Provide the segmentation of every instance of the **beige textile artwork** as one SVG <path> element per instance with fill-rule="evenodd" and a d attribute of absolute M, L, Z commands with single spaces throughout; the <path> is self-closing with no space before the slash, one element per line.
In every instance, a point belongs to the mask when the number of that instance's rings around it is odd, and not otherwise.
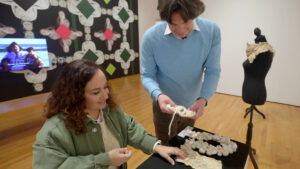
<path fill-rule="evenodd" d="M 171 106 L 169 103 L 167 106 L 167 108 L 173 111 L 174 112 L 170 123 L 169 125 L 169 129 L 168 133 L 169 137 L 171 133 L 171 128 L 175 115 L 177 114 L 182 117 L 186 117 L 189 118 L 195 116 L 196 113 L 193 111 L 187 109 L 183 106 L 178 105 L 175 107 Z"/>
<path fill-rule="evenodd" d="M 236 152 L 237 148 L 238 147 L 236 143 L 230 140 L 230 138 L 227 138 L 220 135 L 207 133 L 208 132 L 198 132 L 190 130 L 187 130 L 186 134 L 185 135 L 191 138 L 186 140 L 184 145 L 191 147 L 193 149 L 198 149 L 198 150 L 201 154 L 214 155 L 223 156 L 227 156 Z M 219 145 L 215 146 L 208 143 L 209 140 L 211 140 L 219 143 Z"/>
<path fill-rule="evenodd" d="M 203 155 L 201 155 L 192 149 L 192 147 L 188 145 L 185 144 L 180 147 L 188 156 L 185 159 L 177 158 L 176 159 L 177 162 L 180 162 L 195 169 L 222 169 L 222 162 L 213 158 L 207 157 Z"/>
<path fill-rule="evenodd" d="M 254 59 L 255 61 L 256 56 L 260 54 L 261 53 L 263 53 L 269 51 L 273 53 L 274 53 L 274 51 L 271 45 L 267 42 L 261 42 L 257 44 L 251 44 L 247 43 L 247 47 L 246 52 L 248 59 L 250 63 L 253 63 Z"/>

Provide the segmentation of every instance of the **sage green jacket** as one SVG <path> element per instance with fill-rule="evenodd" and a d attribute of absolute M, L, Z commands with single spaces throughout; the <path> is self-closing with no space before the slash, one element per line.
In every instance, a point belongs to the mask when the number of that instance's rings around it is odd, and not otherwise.
<path fill-rule="evenodd" d="M 87 129 L 87 133 L 76 136 L 74 131 L 70 131 L 66 127 L 63 119 L 64 117 L 62 113 L 59 113 L 47 120 L 36 136 L 36 141 L 33 146 L 33 169 L 90 169 L 95 168 L 104 169 L 108 168 L 110 162 L 108 152 L 105 152 L 100 125 L 93 120 L 89 119 L 85 124 Z M 111 130 L 117 139 L 121 147 L 125 147 L 129 145 L 141 150 L 148 154 L 153 153 L 153 147 L 158 138 L 151 135 L 138 123 L 134 121 L 133 117 L 123 112 L 123 110 L 119 107 L 116 112 L 111 112 L 107 106 L 103 111 L 103 116 L 107 125 Z M 122 165 L 123 169 L 128 168 L 126 163 Z"/>

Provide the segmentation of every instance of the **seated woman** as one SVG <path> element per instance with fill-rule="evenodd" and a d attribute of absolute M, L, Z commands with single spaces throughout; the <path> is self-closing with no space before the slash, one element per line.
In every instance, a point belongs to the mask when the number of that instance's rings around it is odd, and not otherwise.
<path fill-rule="evenodd" d="M 186 157 L 183 151 L 175 147 L 169 147 L 160 145 L 156 137 L 151 135 L 138 123 L 134 121 L 133 117 L 125 113 L 114 101 L 109 89 L 107 79 L 102 69 L 97 65 L 89 61 L 82 60 L 78 60 L 70 63 L 63 67 L 53 86 L 51 95 L 47 102 L 45 109 L 45 115 L 48 119 L 36 136 L 36 141 L 33 146 L 33 168 L 38 169 L 42 168 L 49 169 L 60 168 L 65 169 L 72 168 L 70 169 L 107 168 L 111 169 L 116 168 L 127 168 L 126 162 L 131 156 L 131 151 L 125 147 L 129 145 L 141 150 L 148 154 L 153 153 L 157 153 L 166 159 L 173 165 L 175 164 L 170 155 L 176 155 L 182 158 Z"/>

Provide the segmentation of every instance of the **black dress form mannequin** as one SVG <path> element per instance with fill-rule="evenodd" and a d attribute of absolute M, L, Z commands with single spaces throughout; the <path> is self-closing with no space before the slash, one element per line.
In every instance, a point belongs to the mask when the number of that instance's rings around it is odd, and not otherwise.
<path fill-rule="evenodd" d="M 255 110 L 265 118 L 264 114 L 259 111 L 255 106 L 256 105 L 262 105 L 265 103 L 266 99 L 267 93 L 266 93 L 265 78 L 271 66 L 273 58 L 273 54 L 271 51 L 267 51 L 262 53 L 258 54 L 252 63 L 247 59 L 243 64 L 244 72 L 244 76 L 245 76 L 243 85 L 242 90 L 242 95 L 243 101 L 247 103 L 252 105 L 254 110 Z M 267 42 L 265 36 L 261 35 L 261 32 L 259 28 L 256 28 L 254 32 L 257 37 L 255 40 L 256 45 L 257 44 L 261 42 Z M 246 109 L 246 113 L 244 116 L 244 119 L 250 111 L 251 107 Z"/>
<path fill-rule="evenodd" d="M 242 89 L 242 97 L 243 101 L 251 105 L 250 107 L 246 109 L 246 114 L 245 112 L 244 119 L 250 112 L 250 120 L 248 124 L 247 136 L 246 140 L 246 144 L 249 145 L 250 151 L 250 157 L 255 169 L 259 169 L 254 158 L 253 154 L 255 154 L 255 149 L 252 149 L 251 145 L 252 133 L 253 124 L 252 123 L 253 111 L 256 111 L 265 118 L 265 115 L 256 108 L 255 105 L 262 105 L 265 103 L 267 94 L 265 84 L 265 78 L 271 66 L 273 58 L 273 50 L 261 50 L 265 52 L 259 52 L 255 51 L 257 55 L 256 55 L 255 59 L 250 62 L 249 58 L 243 63 L 244 73 L 245 77 Z M 266 44 L 260 42 L 267 42 L 265 36 L 261 35 L 261 32 L 259 28 L 255 28 L 254 33 L 256 35 L 255 44 L 262 45 Z"/>

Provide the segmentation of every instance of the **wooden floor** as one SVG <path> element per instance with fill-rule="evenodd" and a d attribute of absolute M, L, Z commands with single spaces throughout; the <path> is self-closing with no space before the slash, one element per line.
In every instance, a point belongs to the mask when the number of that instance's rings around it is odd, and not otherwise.
<path fill-rule="evenodd" d="M 254 126 L 252 144 L 256 151 L 255 157 L 260 169 L 295 169 L 300 167 L 300 107 L 267 102 L 265 105 L 257 107 L 267 116 L 265 120 L 259 114 L 254 114 L 253 119 Z M 0 110 L 8 109 L 8 112 L 0 114 L 0 169 L 27 169 L 32 168 L 32 145 L 35 140 L 35 135 L 42 125 L 44 121 L 41 115 L 43 103 L 38 100 L 45 100 L 46 94 L 13 101 L 0 103 Z M 233 139 L 245 143 L 246 137 L 247 125 L 249 121 L 249 116 L 245 120 L 243 117 L 245 110 L 249 105 L 245 104 L 240 97 L 221 94 L 215 94 L 210 101 L 203 116 L 197 120 L 196 127 L 222 135 Z M 154 128 L 152 120 L 152 115 L 151 100 L 148 94 L 144 90 L 140 82 L 139 74 L 122 78 L 111 80 L 111 86 L 114 92 L 118 94 L 118 99 L 120 104 L 127 113 L 133 115 L 136 121 L 140 122 L 150 133 L 154 134 Z M 139 150 L 135 150 L 131 148 L 133 152 L 132 158 L 128 161 L 129 169 L 134 169 L 149 157 Z M 249 169 L 254 169 L 249 159 L 248 166 Z M 24 106 L 24 102 L 31 106 Z M 14 108 L 6 109 L 8 107 L 12 107 L 12 104 Z"/>

